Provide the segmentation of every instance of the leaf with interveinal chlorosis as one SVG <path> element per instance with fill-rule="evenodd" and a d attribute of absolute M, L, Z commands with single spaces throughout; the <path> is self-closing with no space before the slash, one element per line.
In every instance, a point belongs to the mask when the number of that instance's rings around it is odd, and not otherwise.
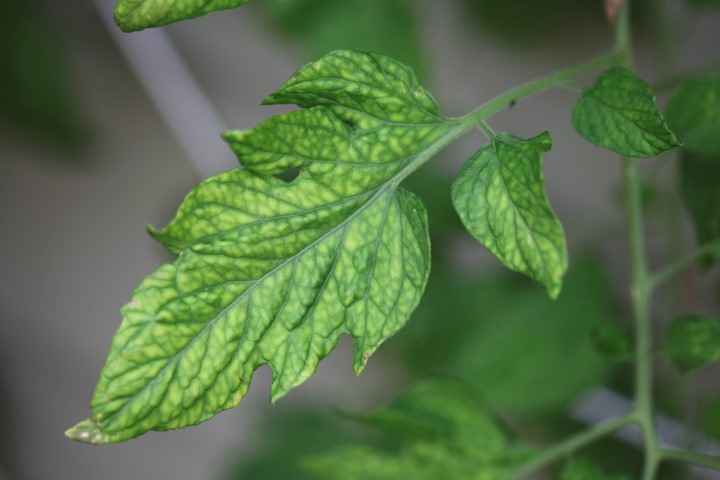
<path fill-rule="evenodd" d="M 430 379 L 418 383 L 402 394 L 386 408 L 369 415 L 355 415 L 354 417 L 398 436 L 399 450 L 392 451 L 360 445 L 344 446 L 304 461 L 305 468 L 324 479 L 363 480 L 372 479 L 395 480 L 434 480 L 440 478 L 459 480 L 499 480 L 505 478 L 513 467 L 529 457 L 529 452 L 515 445 L 491 413 L 488 405 L 471 390 L 461 384 L 450 380 Z"/>
<path fill-rule="evenodd" d="M 214 11 L 239 7 L 250 0 L 117 0 L 114 12 L 114 18 L 117 25 L 125 32 L 137 31 L 152 27 L 158 27 L 179 21 L 198 17 Z"/>
<path fill-rule="evenodd" d="M 702 430 L 708 437 L 717 441 L 720 441 L 720 396 L 712 399 L 703 407 L 701 417 Z"/>
<path fill-rule="evenodd" d="M 668 331 L 664 346 L 665 352 L 673 363 L 684 373 L 709 364 L 720 361 L 720 322 L 712 318 L 698 315 L 684 315 L 673 320 Z"/>
<path fill-rule="evenodd" d="M 720 241 L 720 155 L 706 158 L 688 153 L 683 153 L 679 162 L 679 188 L 682 200 L 693 221 L 698 242 L 702 245 Z M 720 261 L 720 247 L 713 252 L 709 252 L 699 260 L 704 267 Z"/>
<path fill-rule="evenodd" d="M 452 186 L 452 199 L 461 220 L 471 234 L 509 269 L 526 274 L 546 287 L 550 296 L 554 299 L 560 293 L 563 277 L 568 265 L 564 233 L 561 225 L 550 205 L 545 191 L 542 169 L 542 153 L 550 150 L 552 143 L 550 135 L 546 132 L 527 140 L 506 133 L 498 135 L 471 157 L 460 172 Z"/>
<path fill-rule="evenodd" d="M 608 475 L 604 472 L 596 465 L 588 459 L 581 457 L 576 457 L 567 462 L 564 467 L 561 474 L 560 480 L 629 480 L 630 477 L 623 475 Z"/>
<path fill-rule="evenodd" d="M 720 158 L 720 78 L 708 76 L 691 79 L 683 84 L 670 100 L 666 110 L 667 123 L 682 141 L 684 151 L 703 156 L 712 156 Z"/>
<path fill-rule="evenodd" d="M 120 442 L 151 430 L 167 430 L 197 424 L 239 404 L 248 390 L 254 370 L 267 363 L 273 376 L 271 395 L 273 402 L 314 374 L 319 361 L 330 353 L 343 333 L 355 338 L 354 370 L 359 374 L 376 348 L 403 325 L 419 301 L 429 272 L 429 245 L 425 210 L 418 198 L 397 186 L 404 177 L 470 127 L 444 120 L 431 96 L 418 84 L 412 70 L 385 56 L 344 50 L 333 52 L 304 67 L 267 99 L 266 103 L 294 103 L 309 108 L 270 118 L 251 130 L 229 132 L 224 136 L 247 169 L 230 171 L 204 181 L 188 195 L 173 221 L 163 230 L 152 234 L 180 257 L 146 277 L 122 311 L 124 320 L 114 339 L 91 405 L 93 417 L 67 432 L 71 438 L 92 443 Z M 299 177 L 288 183 L 274 176 L 294 167 L 300 169 Z"/>
<path fill-rule="evenodd" d="M 629 157 L 643 158 L 656 156 L 680 144 L 675 135 L 668 127 L 656 103 L 654 94 L 649 85 L 626 68 L 617 67 L 606 71 L 599 75 L 595 83 L 583 92 L 577 102 L 572 115 L 573 124 L 577 132 L 591 143 Z"/>

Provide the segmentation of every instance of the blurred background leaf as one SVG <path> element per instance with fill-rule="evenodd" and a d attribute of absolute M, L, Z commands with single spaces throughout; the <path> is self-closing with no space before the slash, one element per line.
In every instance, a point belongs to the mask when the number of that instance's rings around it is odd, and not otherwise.
<path fill-rule="evenodd" d="M 683 144 L 683 151 L 707 157 L 720 158 L 720 77 L 705 76 L 692 79 L 684 83 L 672 97 L 669 102 L 666 111 L 668 125 L 678 137 Z"/>
<path fill-rule="evenodd" d="M 553 37 L 549 33 L 559 28 L 604 19 L 602 2 L 598 0 L 515 0 L 511 2 L 506 2 L 494 0 L 463 0 L 464 5 L 470 17 L 478 23 L 483 30 L 500 36 L 505 40 L 525 46 L 545 42 Z"/>
<path fill-rule="evenodd" d="M 586 458 L 578 457 L 570 460 L 564 468 L 561 476 L 561 480 L 630 480 L 630 477 L 625 476 L 607 475 L 596 465 Z"/>
<path fill-rule="evenodd" d="M 230 480 L 269 480 L 282 479 L 305 480 L 318 478 L 302 470 L 299 465 L 299 458 L 322 453 L 347 442 L 349 436 L 346 422 L 342 422 L 338 417 L 328 412 L 320 412 L 307 409 L 302 409 L 297 411 L 283 414 L 279 412 L 266 418 L 259 432 L 258 439 L 251 452 L 246 452 L 229 467 L 225 479 Z"/>
<path fill-rule="evenodd" d="M 48 142 L 60 148 L 74 148 L 80 145 L 84 137 L 84 130 L 77 106 L 79 102 L 71 83 L 71 74 L 63 39 L 55 30 L 51 22 L 35 4 L 25 0 L 14 0 L 4 4 L 0 20 L 0 114 L 1 120 L 31 135 L 34 139 Z"/>
<path fill-rule="evenodd" d="M 686 0 L 687 3 L 694 6 L 699 7 L 720 7 L 720 0 Z"/>
<path fill-rule="evenodd" d="M 720 397 L 717 397 L 710 400 L 704 407 L 702 411 L 702 419 L 701 423 L 704 433 L 710 438 L 716 441 L 720 441 Z"/>
<path fill-rule="evenodd" d="M 709 364 L 720 361 L 720 323 L 712 318 L 696 315 L 684 315 L 673 320 L 668 331 L 664 347 L 665 351 L 670 359 L 681 372 L 685 373 Z"/>
<path fill-rule="evenodd" d="M 592 334 L 592 342 L 597 351 L 602 355 L 617 361 L 628 360 L 631 354 L 631 344 L 627 332 L 617 326 L 608 324 L 599 326 L 593 329 Z"/>
<path fill-rule="evenodd" d="M 576 259 L 566 279 L 563 292 L 557 301 L 548 300 L 543 291 L 515 276 L 503 273 L 470 278 L 435 267 L 423 301 L 406 329 L 397 335 L 397 341 L 412 368 L 418 372 L 441 371 L 458 375 L 483 392 L 494 406 L 506 412 L 526 416 L 534 416 L 563 411 L 570 401 L 587 388 L 603 382 L 607 377 L 613 361 L 603 356 L 592 347 L 592 332 L 598 327 L 608 324 L 613 313 L 608 281 L 598 261 L 587 257 Z"/>
<path fill-rule="evenodd" d="M 720 156 L 708 158 L 684 152 L 680 158 L 679 187 L 682 200 L 692 219 L 696 232 L 697 242 L 701 245 L 720 240 Z M 718 260 L 717 255 L 709 254 L 701 258 L 701 264 L 706 267 Z"/>
<path fill-rule="evenodd" d="M 421 79 L 426 66 L 416 25 L 416 14 L 408 0 L 264 0 L 260 6 L 266 11 L 269 23 L 283 33 L 298 40 L 312 58 L 318 57 L 332 50 L 340 48 L 349 48 L 388 55 L 412 67 Z"/>
<path fill-rule="evenodd" d="M 366 422 L 400 438 L 394 449 L 381 449 L 358 445 L 340 447 L 305 461 L 305 468 L 326 479 L 359 480 L 403 480 L 411 478 L 417 480 L 448 478 L 456 480 L 492 480 L 502 478 L 512 466 L 522 461 L 530 453 L 515 446 L 491 412 L 486 402 L 463 384 L 447 379 L 434 378 L 420 381 L 413 385 L 383 409 L 368 415 L 353 415 L 353 419 Z"/>

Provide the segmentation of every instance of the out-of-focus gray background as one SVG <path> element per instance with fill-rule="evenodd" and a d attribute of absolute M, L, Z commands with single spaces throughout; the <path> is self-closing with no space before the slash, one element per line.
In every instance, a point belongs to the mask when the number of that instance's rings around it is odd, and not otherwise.
<path fill-rule="evenodd" d="M 257 373 L 245 404 L 195 428 L 161 434 L 153 432 L 127 443 L 108 447 L 91 447 L 65 440 L 63 431 L 86 416 L 94 385 L 120 318 L 118 311 L 140 279 L 171 257 L 144 232 L 146 224 L 164 225 L 188 189 L 204 176 L 233 166 L 234 159 L 213 128 L 250 128 L 279 109 L 258 106 L 259 101 L 311 56 L 296 41 L 277 35 L 255 4 L 166 27 L 160 40 L 154 31 L 129 34 L 129 48 L 146 49 L 151 62 L 131 68 L 107 25 L 110 5 L 87 2 L 40 3 L 64 43 L 71 79 L 87 140 L 79 150 L 58 149 L 6 123 L 0 123 L 0 426 L 7 479 L 218 479 L 239 452 L 251 447 L 262 426 L 258 419 L 305 405 L 360 407 L 386 399 L 396 390 L 389 388 L 399 372 L 380 352 L 359 379 L 350 371 L 351 342 L 345 339 L 312 379 L 272 407 L 268 404 L 269 374 L 264 368 Z M 458 115 L 514 85 L 604 51 L 611 42 L 610 28 L 601 21 L 570 23 L 546 32 L 550 41 L 529 47 L 507 42 L 472 21 L 458 0 L 419 0 L 413 3 L 426 60 L 424 80 L 447 115 Z M 545 171 L 549 196 L 565 226 L 571 247 L 591 241 L 610 225 L 618 230 L 603 243 L 619 273 L 624 267 L 622 221 L 616 200 L 619 160 L 583 141 L 571 130 L 570 115 L 576 93 L 555 91 L 527 100 L 492 119 L 492 128 L 525 137 L 550 129 L 556 143 L 546 158 Z M 673 2 L 671 12 L 683 23 L 684 39 L 678 47 L 683 68 L 716 60 L 720 43 L 720 16 L 716 13 L 697 14 Z M 167 58 L 153 58 L 152 49 L 166 39 L 170 41 L 218 117 L 207 116 L 206 107 Z M 497 269 L 496 261 L 468 238 L 456 240 L 458 254 L 470 269 Z M 450 176 L 484 139 L 472 133 L 448 149 L 443 156 Z M 649 53 L 656 39 L 649 33 L 638 37 L 636 62 L 649 81 L 655 78 L 659 59 Z M 138 77 L 138 69 L 146 76 L 172 79 L 160 86 L 167 99 L 153 98 Z M 182 114 L 184 125 L 169 126 L 156 104 L 162 101 Z M 196 137 L 179 141 L 176 132 L 192 131 Z M 200 103 L 183 111 L 188 101 Z"/>

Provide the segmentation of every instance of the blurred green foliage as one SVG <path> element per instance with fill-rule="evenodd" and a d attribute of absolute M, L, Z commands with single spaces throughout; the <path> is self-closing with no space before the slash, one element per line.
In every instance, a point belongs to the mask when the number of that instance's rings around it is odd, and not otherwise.
<path fill-rule="evenodd" d="M 720 442 L 720 397 L 712 399 L 703 407 L 701 418 L 701 425 L 704 433 L 710 438 Z"/>
<path fill-rule="evenodd" d="M 630 478 L 624 475 L 619 476 L 613 475 L 607 475 L 596 465 L 587 459 L 582 457 L 571 459 L 564 468 L 561 475 L 561 480 L 630 480 Z"/>
<path fill-rule="evenodd" d="M 226 480 L 268 480 L 281 479 L 308 480 L 318 478 L 300 469 L 300 458 L 322 453 L 348 441 L 348 430 L 345 423 L 340 421 L 335 415 L 307 409 L 283 414 L 279 412 L 267 418 L 262 426 L 258 441 L 253 446 L 250 452 L 235 461 L 227 471 Z"/>
<path fill-rule="evenodd" d="M 412 386 L 386 407 L 372 414 L 352 416 L 357 420 L 365 422 L 399 438 L 394 449 L 381 449 L 358 445 L 340 447 L 305 461 L 306 468 L 318 474 L 319 478 L 345 480 L 435 480 L 439 478 L 458 480 L 493 480 L 502 478 L 514 466 L 528 456 L 529 452 L 516 446 L 492 414 L 487 403 L 471 390 L 456 382 L 445 379 L 426 379 Z"/>
<path fill-rule="evenodd" d="M 292 38 L 297 38 L 313 59 L 338 48 L 360 50 L 388 55 L 410 66 L 421 78 L 424 71 L 425 61 L 419 35 L 417 31 L 415 11 L 409 0 L 264 0 L 260 5 L 266 12 L 271 25 Z"/>
<path fill-rule="evenodd" d="M 672 362 L 684 373 L 709 364 L 720 361 L 720 323 L 712 318 L 696 315 L 683 315 L 673 320 L 668 331 L 664 347 L 666 353 Z"/>
<path fill-rule="evenodd" d="M 700 245 L 720 240 L 720 161 L 720 157 L 713 157 L 707 158 L 683 152 L 679 161 L 679 188 L 682 200 L 693 221 L 696 233 L 697 241 Z M 718 261 L 718 254 L 708 254 L 701 259 L 701 265 L 706 266 Z"/>
<path fill-rule="evenodd" d="M 601 354 L 617 361 L 629 360 L 631 353 L 631 347 L 629 338 L 626 332 L 622 329 L 614 325 L 607 324 L 596 327 L 592 332 L 592 341 L 597 351 Z"/>
<path fill-rule="evenodd" d="M 43 16 L 43 12 L 33 4 L 24 0 L 14 0 L 4 4 L 0 20 L 0 115 L 5 122 L 27 132 L 36 139 L 47 141 L 56 146 L 64 148 L 77 147 L 83 139 L 83 127 L 78 109 L 79 99 L 72 87 L 69 63 L 62 39 L 57 33 L 51 21 Z"/>
<path fill-rule="evenodd" d="M 668 104 L 666 111 L 667 120 L 670 127 L 678 136 L 683 143 L 683 151 L 707 157 L 720 157 L 720 77 L 702 76 L 691 79 L 683 84 L 673 96 Z"/>
<path fill-rule="evenodd" d="M 464 6 L 470 15 L 481 27 L 481 31 L 486 31 L 501 36 L 504 40 L 525 46 L 530 46 L 545 42 L 552 37 L 547 33 L 553 31 L 560 27 L 570 25 L 576 25 L 603 19 L 602 2 L 595 0 L 518 0 L 508 1 L 486 0 L 462 0 Z"/>
<path fill-rule="evenodd" d="M 411 367 L 419 372 L 442 371 L 460 376 L 485 394 L 493 405 L 513 414 L 535 416 L 561 411 L 582 391 L 606 379 L 613 361 L 604 357 L 592 348 L 592 333 L 598 327 L 607 324 L 612 313 L 608 280 L 599 263 L 591 258 L 578 258 L 568 274 L 563 291 L 557 301 L 549 300 L 542 290 L 506 273 L 472 278 L 435 266 L 424 298 L 407 327 L 398 334 L 395 345 L 402 344 L 401 350 Z"/>

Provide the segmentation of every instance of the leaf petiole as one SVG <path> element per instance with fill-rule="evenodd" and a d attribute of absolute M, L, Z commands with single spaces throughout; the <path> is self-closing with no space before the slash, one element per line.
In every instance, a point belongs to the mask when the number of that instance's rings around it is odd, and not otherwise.
<path fill-rule="evenodd" d="M 701 246 L 688 254 L 673 262 L 650 277 L 650 283 L 653 288 L 669 280 L 687 268 L 700 258 L 708 254 L 715 253 L 720 255 L 720 242 L 713 242 Z"/>
<path fill-rule="evenodd" d="M 481 121 L 504 109 L 509 105 L 519 100 L 559 86 L 567 87 L 568 83 L 593 71 L 606 66 L 615 65 L 624 58 L 624 53 L 617 51 L 612 52 L 601 55 L 579 64 L 523 84 L 507 91 L 484 103 L 460 119 L 475 122 Z"/>
<path fill-rule="evenodd" d="M 568 456 L 582 448 L 637 421 L 636 415 L 633 411 L 606 421 L 565 440 L 554 446 L 547 449 L 516 468 L 507 476 L 505 480 L 511 480 L 523 478 L 527 475 L 564 457 Z"/>
<path fill-rule="evenodd" d="M 720 470 L 720 457 L 716 456 L 696 453 L 695 452 L 676 450 L 670 450 L 664 449 L 660 452 L 663 459 L 680 461 L 699 466 L 713 469 Z"/>

